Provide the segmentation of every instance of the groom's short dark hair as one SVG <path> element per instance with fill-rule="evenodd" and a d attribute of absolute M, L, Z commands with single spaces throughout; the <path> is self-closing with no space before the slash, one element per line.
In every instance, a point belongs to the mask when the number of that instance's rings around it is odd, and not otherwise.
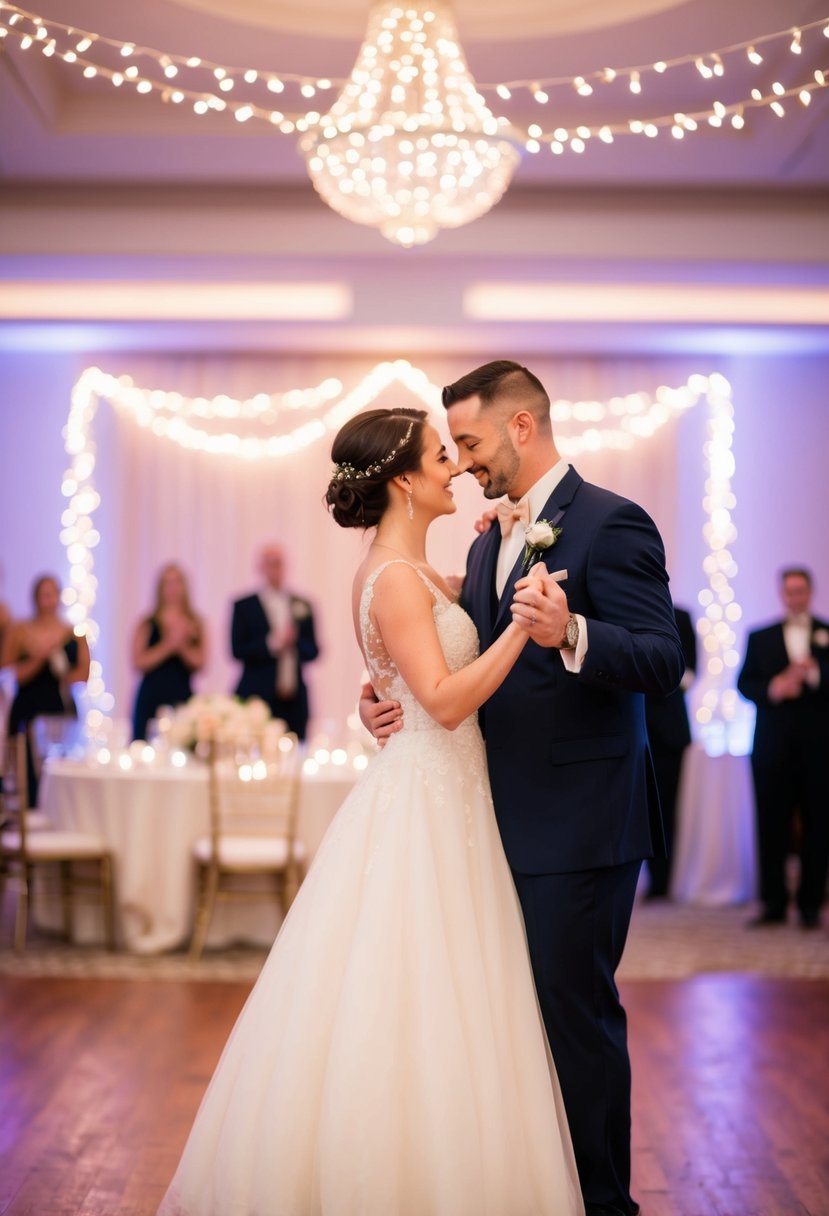
<path fill-rule="evenodd" d="M 466 374 L 442 389 L 442 401 L 446 410 L 458 402 L 473 396 L 478 396 L 484 409 L 498 399 L 525 397 L 529 394 L 540 399 L 544 409 L 549 412 L 550 404 L 548 395 L 539 379 L 523 365 L 509 360 L 496 360 L 488 363 Z"/>

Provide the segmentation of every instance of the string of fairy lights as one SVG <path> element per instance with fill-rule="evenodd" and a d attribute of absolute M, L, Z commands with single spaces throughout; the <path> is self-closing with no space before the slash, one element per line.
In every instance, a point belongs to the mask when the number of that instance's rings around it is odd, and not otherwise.
<path fill-rule="evenodd" d="M 402 385 L 437 415 L 440 411 L 440 390 L 422 370 L 403 360 L 378 364 L 349 392 L 333 377 L 317 386 L 240 400 L 227 396 L 189 398 L 177 392 L 140 388 L 127 376 L 112 376 L 95 367 L 86 368 L 74 386 L 64 437 L 69 464 L 60 487 L 67 502 L 61 518 L 61 538 L 70 572 L 62 596 L 68 619 L 93 648 L 101 632 L 94 613 L 97 594 L 94 553 L 102 538 L 94 519 L 102 501 L 95 485 L 96 450 L 93 421 L 103 400 L 160 438 L 217 457 L 267 461 L 292 456 L 340 427 L 392 385 Z M 707 473 L 703 500 L 706 585 L 698 597 L 702 615 L 696 623 L 705 656 L 696 718 L 701 730 L 715 730 L 735 717 L 739 705 L 725 678 L 738 662 L 734 626 L 742 614 L 732 586 L 737 569 L 731 549 L 737 534 L 731 517 L 736 501 L 731 485 L 734 468 L 732 445 L 734 426 L 730 384 L 718 374 L 692 375 L 684 386 L 660 386 L 653 394 L 638 392 L 604 401 L 553 401 L 551 409 L 559 451 L 570 459 L 584 452 L 627 449 L 653 436 L 672 419 L 705 401 L 708 406 L 708 432 L 704 452 Z M 113 695 L 107 691 L 101 662 L 93 659 L 86 695 L 87 721 L 93 733 L 114 707 Z M 240 424 L 271 432 L 276 422 L 289 426 L 280 436 L 239 433 Z M 310 422 L 290 423 L 297 411 L 318 413 Z M 206 431 L 202 423 L 235 430 Z"/>
<path fill-rule="evenodd" d="M 252 119 L 266 122 L 285 134 L 308 132 L 320 122 L 323 113 L 305 106 L 345 84 L 345 79 L 224 64 L 196 55 L 182 55 L 107 36 L 48 18 L 4 0 L 0 0 L 0 41 L 13 39 L 21 49 L 61 58 L 88 79 L 99 77 L 118 89 L 131 89 L 177 106 L 189 105 L 197 115 L 226 111 L 242 124 Z M 590 141 L 608 144 L 623 136 L 654 138 L 666 131 L 677 141 L 700 129 L 729 127 L 740 131 L 753 111 L 768 110 L 781 119 L 794 109 L 810 105 L 813 95 L 829 86 L 829 69 L 818 68 L 792 85 L 779 79 L 751 89 L 750 95 L 726 102 L 715 98 L 691 112 L 633 116 L 624 120 L 553 127 L 542 121 L 528 124 L 524 130 L 511 122 L 512 135 L 532 154 L 546 148 L 556 156 L 568 151 L 584 153 Z M 580 73 L 477 84 L 478 91 L 493 93 L 504 102 L 523 92 L 545 107 L 555 90 L 567 89 L 581 99 L 601 91 L 622 88 L 635 99 L 643 97 L 651 80 L 670 72 L 690 70 L 717 86 L 738 57 L 759 68 L 786 51 L 795 63 L 810 40 L 829 39 L 828 17 L 706 51 L 665 58 L 632 66 L 606 67 Z M 274 106 L 272 98 L 286 94 L 296 102 L 290 109 Z M 330 108 L 326 99 L 322 112 Z"/>

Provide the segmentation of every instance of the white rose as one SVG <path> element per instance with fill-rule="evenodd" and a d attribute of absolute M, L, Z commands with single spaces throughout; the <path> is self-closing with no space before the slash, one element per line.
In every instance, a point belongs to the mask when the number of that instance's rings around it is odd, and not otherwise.
<path fill-rule="evenodd" d="M 296 621 L 307 619 L 310 615 L 310 610 L 308 605 L 301 601 L 295 601 L 293 605 L 293 617 Z"/>
<path fill-rule="evenodd" d="M 813 642 L 816 646 L 823 647 L 829 646 L 829 631 L 821 628 L 815 631 L 813 635 Z"/>
<path fill-rule="evenodd" d="M 551 546 L 556 538 L 553 529 L 550 524 L 545 521 L 538 521 L 528 527 L 525 531 L 525 537 L 526 543 L 536 549 L 545 549 Z"/>
<path fill-rule="evenodd" d="M 269 707 L 262 699 L 254 697 L 248 700 L 246 708 L 248 721 L 254 727 L 260 727 L 265 725 L 271 717 L 271 712 Z"/>

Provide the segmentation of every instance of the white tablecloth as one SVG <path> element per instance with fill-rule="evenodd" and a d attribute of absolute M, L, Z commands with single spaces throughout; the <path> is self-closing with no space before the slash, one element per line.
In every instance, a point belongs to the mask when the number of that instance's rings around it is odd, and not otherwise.
<path fill-rule="evenodd" d="M 746 902 L 755 896 L 756 870 L 754 798 L 749 756 L 708 756 L 700 744 L 694 744 L 685 751 L 678 798 L 671 894 L 677 901 L 712 906 Z"/>
<path fill-rule="evenodd" d="M 117 939 L 120 945 L 137 953 L 155 953 L 185 945 L 192 931 L 195 893 L 192 847 L 195 840 L 209 831 L 207 769 L 194 762 L 181 769 L 137 767 L 125 772 L 114 765 L 101 766 L 54 758 L 48 762 L 40 788 L 39 805 L 56 827 L 102 834 L 114 855 Z M 297 831 L 310 862 L 331 820 L 357 778 L 353 769 L 327 766 L 311 777 L 303 773 Z M 206 944 L 215 946 L 238 940 L 270 945 L 279 927 L 280 918 L 275 899 L 221 903 L 217 907 Z M 79 906 L 74 920 L 77 940 L 100 940 L 101 920 L 95 908 Z M 41 901 L 33 909 L 38 923 L 57 928 L 60 923 L 58 909 Z"/>

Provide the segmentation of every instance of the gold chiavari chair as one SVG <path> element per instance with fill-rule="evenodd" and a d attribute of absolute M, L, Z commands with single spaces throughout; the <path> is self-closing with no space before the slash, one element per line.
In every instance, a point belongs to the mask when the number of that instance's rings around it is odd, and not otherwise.
<path fill-rule="evenodd" d="M 32 831 L 29 826 L 30 813 L 26 764 L 26 738 L 22 732 L 7 741 L 12 753 L 15 781 L 15 795 L 0 835 L 0 910 L 3 906 L 6 880 L 11 879 L 17 881 L 17 896 L 14 937 L 14 949 L 20 954 L 25 950 L 29 903 L 36 866 L 58 870 L 65 936 L 71 940 L 75 896 L 81 893 L 94 892 L 102 906 L 106 941 L 109 948 L 114 949 L 114 918 L 112 858 L 104 840 L 88 833 L 55 830 L 48 828 Z"/>
<path fill-rule="evenodd" d="M 193 848 L 197 869 L 197 907 L 189 958 L 196 960 L 201 956 L 216 903 L 223 900 L 275 898 L 285 916 L 301 883 L 303 857 L 296 836 L 301 761 L 297 736 L 286 732 L 269 754 L 263 755 L 254 738 L 248 738 L 246 748 L 217 736 L 208 743 L 210 834 L 198 840 Z"/>

